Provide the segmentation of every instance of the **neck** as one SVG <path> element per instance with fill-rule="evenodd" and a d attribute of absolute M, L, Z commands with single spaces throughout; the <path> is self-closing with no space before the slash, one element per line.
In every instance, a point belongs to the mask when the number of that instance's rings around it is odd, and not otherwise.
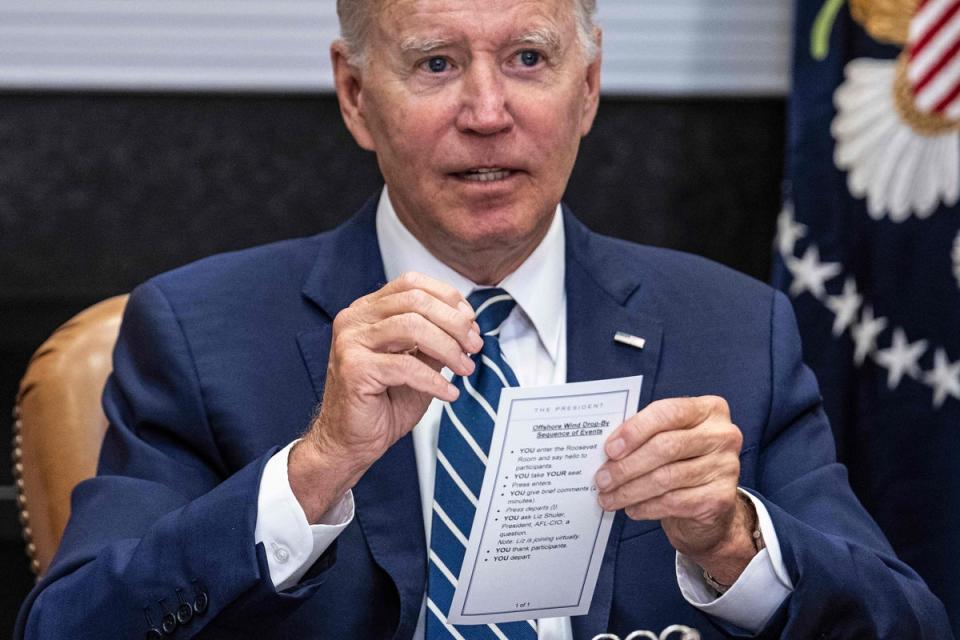
<path fill-rule="evenodd" d="M 487 239 L 474 243 L 464 241 L 445 234 L 439 235 L 434 227 L 429 234 L 418 226 L 415 219 L 410 219 L 397 209 L 397 215 L 401 222 L 422 245 L 436 258 L 477 285 L 496 286 L 523 264 L 543 240 L 553 221 L 553 216 L 546 216 L 543 221 L 533 232 L 522 238 L 498 238 L 494 240 Z"/>
<path fill-rule="evenodd" d="M 501 251 L 486 251 L 480 250 L 458 255 L 441 256 L 428 246 L 428 250 L 453 269 L 476 284 L 488 286 L 496 286 L 523 264 L 543 238 L 542 234 L 536 243 L 520 252 L 506 255 Z"/>

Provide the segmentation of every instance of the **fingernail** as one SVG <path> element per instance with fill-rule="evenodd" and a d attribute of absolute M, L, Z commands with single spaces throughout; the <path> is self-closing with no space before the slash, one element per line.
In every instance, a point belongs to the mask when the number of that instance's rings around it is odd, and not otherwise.
<path fill-rule="evenodd" d="M 453 385 L 448 383 L 447 388 L 448 394 L 452 395 L 453 397 L 451 401 L 456 400 L 459 396 L 459 389 Z"/>
<path fill-rule="evenodd" d="M 620 437 L 609 442 L 606 447 L 609 457 L 616 457 L 620 455 L 623 451 L 625 447 L 625 443 Z"/>
<path fill-rule="evenodd" d="M 471 306 L 464 301 L 461 300 L 458 304 L 458 309 L 471 317 L 471 318 L 476 316 Z"/>
<path fill-rule="evenodd" d="M 609 507 L 612 501 L 612 496 L 606 495 L 600 495 L 598 500 L 601 506 L 605 509 Z"/>
<path fill-rule="evenodd" d="M 610 485 L 611 481 L 611 477 L 609 473 L 605 470 L 600 470 L 597 474 L 595 479 L 596 483 L 599 488 L 604 489 Z"/>
<path fill-rule="evenodd" d="M 475 320 L 473 323 L 473 328 L 479 336 L 480 332 L 480 328 L 479 325 Z"/>
<path fill-rule="evenodd" d="M 461 355 L 461 361 L 466 373 L 472 372 L 473 368 L 473 361 L 467 354 L 463 353 Z"/>
<path fill-rule="evenodd" d="M 483 346 L 483 342 L 478 332 L 471 330 L 468 334 L 468 340 L 472 345 L 476 345 L 476 351 L 479 352 Z"/>

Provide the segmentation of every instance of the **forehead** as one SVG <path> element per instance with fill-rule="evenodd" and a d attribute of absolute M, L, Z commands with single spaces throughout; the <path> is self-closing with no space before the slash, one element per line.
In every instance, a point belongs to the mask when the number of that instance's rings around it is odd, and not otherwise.
<path fill-rule="evenodd" d="M 574 24 L 573 3 L 577 0 L 380 0 L 376 18 L 376 29 L 390 44 L 397 43 L 412 35 L 444 37 L 444 39 L 497 40 L 508 39 L 527 32 L 546 29 L 555 32 L 561 36 L 568 32 L 573 35 Z"/>

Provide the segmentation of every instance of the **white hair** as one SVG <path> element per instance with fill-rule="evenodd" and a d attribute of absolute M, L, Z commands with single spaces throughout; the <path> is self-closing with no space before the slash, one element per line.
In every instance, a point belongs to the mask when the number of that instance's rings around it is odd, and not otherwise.
<path fill-rule="evenodd" d="M 340 24 L 341 36 L 347 48 L 349 61 L 356 66 L 363 66 L 366 61 L 366 38 L 374 12 L 374 6 L 377 0 L 337 0 L 337 11 Z M 593 61 L 598 53 L 598 46 L 594 36 L 596 5 L 597 0 L 571 0 L 576 10 L 578 38 L 585 57 L 589 61 Z"/>

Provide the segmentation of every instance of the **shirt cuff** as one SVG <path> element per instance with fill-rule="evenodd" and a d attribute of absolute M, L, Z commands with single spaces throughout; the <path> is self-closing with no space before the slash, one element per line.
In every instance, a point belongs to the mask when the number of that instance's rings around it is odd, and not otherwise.
<path fill-rule="evenodd" d="M 264 545 L 271 580 L 276 590 L 281 591 L 296 585 L 302 577 L 345 528 L 352 522 L 354 515 L 354 505 L 352 492 L 348 492 L 322 516 L 316 525 L 309 524 L 304 511 L 289 485 L 288 472 L 288 455 L 296 440 L 272 456 L 265 465 L 259 488 L 257 520 L 255 527 L 255 541 Z"/>
<path fill-rule="evenodd" d="M 755 634 L 759 632 L 794 589 L 784 564 L 776 532 L 768 512 L 761 501 L 743 489 L 738 490 L 750 499 L 757 513 L 759 525 L 766 547 L 756 554 L 729 590 L 719 597 L 704 580 L 702 568 L 687 557 L 678 552 L 676 558 L 677 579 L 682 594 L 688 603 L 708 614 Z"/>

